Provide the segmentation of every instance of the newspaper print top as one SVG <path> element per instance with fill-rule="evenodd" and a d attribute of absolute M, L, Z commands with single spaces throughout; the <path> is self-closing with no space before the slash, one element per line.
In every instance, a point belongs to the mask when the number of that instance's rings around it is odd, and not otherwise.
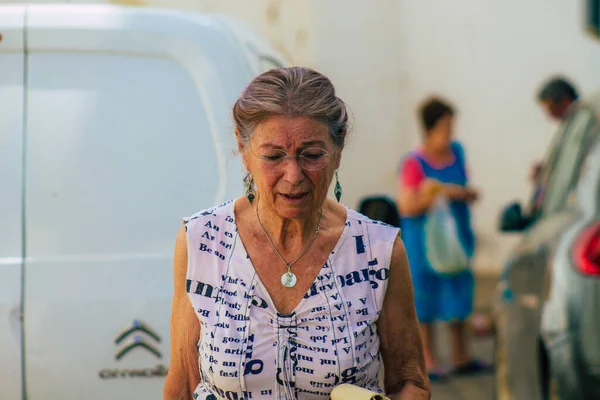
<path fill-rule="evenodd" d="M 201 380 L 193 397 L 200 400 L 275 399 L 328 399 L 332 388 L 341 383 L 353 383 L 381 393 L 379 374 L 381 363 L 376 325 L 387 286 L 391 253 L 398 229 L 369 219 L 347 208 L 348 215 L 342 236 L 312 285 L 300 303 L 290 315 L 279 314 L 257 274 L 239 238 L 234 216 L 234 202 L 230 201 L 184 219 L 188 244 L 188 264 L 186 290 L 200 322 L 201 332 L 198 345 Z"/>

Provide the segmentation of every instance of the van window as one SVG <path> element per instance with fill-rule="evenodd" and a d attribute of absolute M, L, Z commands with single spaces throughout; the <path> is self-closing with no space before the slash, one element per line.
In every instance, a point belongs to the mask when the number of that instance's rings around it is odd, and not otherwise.
<path fill-rule="evenodd" d="M 132 55 L 80 53 L 79 54 L 31 54 L 29 66 L 29 105 L 27 123 L 27 201 L 28 251 L 30 256 L 77 254 L 117 254 L 122 253 L 171 254 L 175 236 L 181 224 L 181 217 L 213 204 L 219 180 L 217 154 L 198 88 L 185 69 L 170 60 Z"/>

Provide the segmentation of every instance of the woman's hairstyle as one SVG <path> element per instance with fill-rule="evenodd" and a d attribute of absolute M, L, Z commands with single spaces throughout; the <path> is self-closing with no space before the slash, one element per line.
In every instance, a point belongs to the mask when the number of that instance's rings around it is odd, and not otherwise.
<path fill-rule="evenodd" d="M 418 111 L 420 120 L 422 127 L 426 133 L 430 132 L 443 117 L 448 116 L 454 116 L 455 112 L 453 107 L 449 104 L 441 99 L 436 97 L 432 97 L 425 100 L 420 106 Z"/>
<path fill-rule="evenodd" d="M 236 129 L 243 143 L 247 144 L 256 126 L 267 118 L 274 116 L 283 116 L 294 117 L 307 116 L 323 122 L 328 126 L 331 137 L 336 147 L 343 148 L 348 130 L 348 112 L 345 103 L 336 96 L 335 89 L 330 80 L 322 74 L 309 68 L 303 67 L 289 67 L 272 69 L 256 77 L 245 89 L 233 107 L 233 117 Z"/>

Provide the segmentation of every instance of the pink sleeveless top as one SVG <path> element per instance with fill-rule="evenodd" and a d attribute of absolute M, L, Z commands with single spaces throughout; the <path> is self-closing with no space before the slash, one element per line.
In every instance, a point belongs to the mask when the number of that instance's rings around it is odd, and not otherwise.
<path fill-rule="evenodd" d="M 349 209 L 345 228 L 339 241 L 307 293 L 290 315 L 279 314 L 251 263 L 237 232 L 234 214 L 234 202 L 231 201 L 184 219 L 187 234 L 188 262 L 186 289 L 200 322 L 201 332 L 198 344 L 201 381 L 195 390 L 195 398 L 200 400 L 233 399 L 328 399 L 332 388 L 341 383 L 352 383 L 381 393 L 379 372 L 381 363 L 376 325 L 387 286 L 391 253 L 399 229 L 369 219 Z"/>

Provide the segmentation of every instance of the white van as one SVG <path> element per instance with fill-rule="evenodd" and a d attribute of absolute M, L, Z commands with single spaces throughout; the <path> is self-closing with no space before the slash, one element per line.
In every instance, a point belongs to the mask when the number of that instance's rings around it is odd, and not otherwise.
<path fill-rule="evenodd" d="M 169 323 L 172 292 L 172 253 L 181 217 L 242 194 L 242 167 L 233 154 L 235 147 L 230 111 L 235 100 L 250 80 L 264 69 L 284 65 L 278 54 L 253 33 L 228 18 L 172 11 L 97 5 L 0 5 L 0 400 L 160 399 L 169 360 Z"/>

